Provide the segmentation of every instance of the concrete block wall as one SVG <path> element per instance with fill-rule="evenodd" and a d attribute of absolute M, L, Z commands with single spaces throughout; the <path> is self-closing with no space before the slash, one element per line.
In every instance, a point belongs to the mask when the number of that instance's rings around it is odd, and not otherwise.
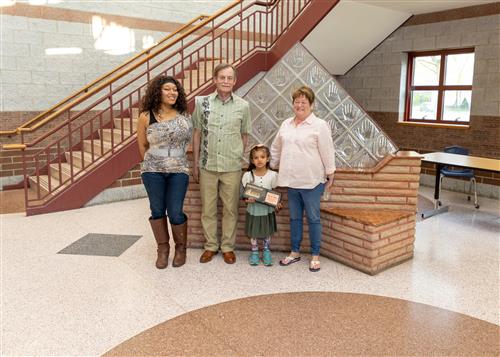
<path fill-rule="evenodd" d="M 229 0 L 206 1 L 180 0 L 168 1 L 146 0 L 140 1 L 131 1 L 126 3 L 126 7 L 122 2 L 107 1 L 103 2 L 73 1 L 69 2 L 67 1 L 56 4 L 50 4 L 51 7 L 102 13 L 123 16 L 133 16 L 145 19 L 168 21 L 176 20 L 176 22 L 184 23 L 201 14 L 205 14 L 209 15 L 233 2 Z"/>
<path fill-rule="evenodd" d="M 431 14 L 416 15 L 392 34 L 346 74 L 337 78 L 359 104 L 364 107 L 396 144 L 403 150 L 413 150 L 423 153 L 443 150 L 445 146 L 459 145 L 469 148 L 471 155 L 494 158 L 500 157 L 500 71 L 500 7 L 493 3 Z M 438 126 L 402 123 L 405 89 L 407 52 L 468 47 L 475 47 L 475 57 L 470 124 L 466 127 Z M 478 190 L 481 195 L 496 198 L 500 197 L 500 174 L 476 170 L 476 175 L 479 185 Z M 433 185 L 434 165 L 423 163 L 422 168 L 422 184 Z M 444 181 L 444 189 L 464 191 L 466 185 L 453 179 Z"/>
<path fill-rule="evenodd" d="M 166 36 L 166 32 L 151 31 L 138 29 L 131 29 L 133 44 L 130 53 L 119 55 L 106 54 L 104 51 L 95 49 L 96 42 L 92 34 L 92 23 L 79 23 L 6 15 L 2 15 L 3 51 L 1 56 L 3 61 L 2 75 L 3 101 L 2 113 L 9 112 L 45 110 L 84 86 L 96 78 L 120 65 L 133 55 L 143 50 L 142 41 L 143 36 L 150 36 L 156 41 Z M 45 48 L 74 47 L 82 49 L 82 53 L 71 55 L 46 55 Z M 2 120 L 2 127 L 10 128 L 17 123 L 12 122 L 8 115 L 4 113 Z"/>
<path fill-rule="evenodd" d="M 400 113 L 400 106 L 401 84 L 406 74 L 405 61 L 409 52 L 441 49 L 475 47 L 475 59 L 471 115 L 476 116 L 500 116 L 500 67 L 499 63 L 500 43 L 500 15 L 496 14 L 488 16 L 400 27 L 344 76 L 338 76 L 339 80 L 348 91 L 368 112 L 389 112 Z"/>
<path fill-rule="evenodd" d="M 46 109 L 98 77 L 116 67 L 137 53 L 143 50 L 145 42 L 156 42 L 188 21 L 201 14 L 211 14 L 230 3 L 229 0 L 210 2 L 189 1 L 189 7 L 185 1 L 161 2 L 148 0 L 139 2 L 128 2 L 126 6 L 117 2 L 65 2 L 35 6 L 19 2 L 14 6 L 2 8 L 2 32 L 1 36 L 2 50 L 0 54 L 2 62 L 2 84 L 3 102 L 0 112 L 37 111 Z M 103 23 L 120 25 L 125 32 L 119 38 L 128 37 L 129 51 L 123 54 L 113 55 L 100 50 L 92 29 L 94 17 L 99 17 Z M 81 47 L 82 53 L 70 55 L 46 55 L 45 48 Z M 12 120 L 13 114 L 0 117 L 2 128 L 16 127 Z"/>

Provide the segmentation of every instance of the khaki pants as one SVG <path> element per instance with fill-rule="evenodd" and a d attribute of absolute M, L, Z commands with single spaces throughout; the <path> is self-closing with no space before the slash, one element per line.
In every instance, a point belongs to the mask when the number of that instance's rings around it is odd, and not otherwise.
<path fill-rule="evenodd" d="M 239 191 L 241 179 L 241 171 L 229 172 L 219 172 L 209 171 L 200 169 L 200 188 L 202 204 L 202 212 L 201 219 L 204 235 L 206 240 L 205 249 L 215 252 L 219 250 L 219 243 L 217 237 L 217 202 L 219 196 L 223 204 L 222 233 L 220 244 L 220 248 L 222 252 L 234 251 L 235 243 L 239 201 Z"/>

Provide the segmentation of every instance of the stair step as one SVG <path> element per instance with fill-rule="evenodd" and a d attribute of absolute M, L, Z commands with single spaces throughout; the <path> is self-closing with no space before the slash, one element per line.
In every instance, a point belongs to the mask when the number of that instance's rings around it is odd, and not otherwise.
<path fill-rule="evenodd" d="M 191 85 L 189 81 L 189 79 L 183 78 L 184 79 L 179 79 L 183 87 L 186 94 L 189 94 L 191 91 Z M 193 79 L 193 87 L 196 88 L 196 84 Z"/>
<path fill-rule="evenodd" d="M 208 58 L 206 59 L 199 59 L 198 62 L 198 66 L 200 67 L 204 67 L 204 64 L 201 62 L 206 62 L 207 64 L 207 68 L 212 68 L 212 62 L 214 68 L 219 64 L 227 61 L 223 58 L 214 58 L 208 59 Z"/>
<path fill-rule="evenodd" d="M 38 192 L 38 186 L 40 191 L 40 198 L 44 198 L 49 192 L 49 175 L 39 175 L 39 185 L 37 185 L 37 177 L 29 177 L 31 194 L 30 194 L 33 198 L 37 198 Z M 64 184 L 59 188 L 60 183 L 58 180 L 51 176 L 50 181 L 50 189 L 52 190 L 51 194 L 57 193 L 64 188 Z"/>
<path fill-rule="evenodd" d="M 212 76 L 212 69 L 211 67 L 206 70 L 204 68 L 198 69 L 189 70 L 185 71 L 185 78 L 189 83 L 189 78 L 192 78 L 194 84 L 198 80 L 198 76 L 201 83 L 205 80 L 205 72 L 206 74 L 206 78 L 207 80 L 211 80 Z"/>
<path fill-rule="evenodd" d="M 124 129 L 129 130 L 130 128 L 130 118 L 114 118 L 114 124 L 115 128 L 121 129 L 123 124 Z M 134 131 L 137 129 L 138 113 L 136 117 L 133 116 L 132 123 L 133 129 Z M 133 109 L 137 109 L 137 114 L 139 109 L 137 108 L 131 108 Z"/>
<path fill-rule="evenodd" d="M 193 89 L 194 90 L 198 89 L 198 75 L 199 77 L 199 84 L 203 86 L 205 79 L 205 71 L 207 81 L 211 80 L 213 71 L 212 67 L 215 68 L 219 64 L 225 61 L 224 59 L 200 59 L 197 64 L 197 69 L 185 70 L 183 76 L 180 80 L 184 88 L 186 93 L 190 93 Z"/>
<path fill-rule="evenodd" d="M 65 152 L 66 161 L 71 164 L 71 162 L 73 163 L 74 167 L 79 169 L 83 168 L 83 163 L 85 163 L 85 168 L 87 168 L 92 162 L 92 156 L 90 153 L 86 152 L 83 153 L 83 157 L 81 151 L 76 151 L 72 152 Z M 96 162 L 100 156 L 95 155 L 94 158 Z M 72 157 L 72 161 L 69 159 L 71 159 L 70 154 Z"/>
<path fill-rule="evenodd" d="M 61 182 L 64 182 L 70 179 L 71 175 L 71 165 L 68 163 L 61 163 L 61 167 L 60 165 L 56 163 L 57 164 L 51 164 L 50 167 L 50 173 L 52 178 L 58 180 L 61 175 Z M 73 173 L 74 173 L 80 170 L 78 169 L 74 169 Z"/>
<path fill-rule="evenodd" d="M 102 135 L 103 141 L 106 141 L 111 142 L 111 137 L 113 133 L 114 139 L 114 143 L 115 145 L 120 142 L 122 141 L 122 136 L 121 129 L 117 128 L 115 129 L 102 129 Z M 124 128 L 123 131 L 123 140 L 127 139 L 130 135 L 130 131 L 129 130 Z"/>
<path fill-rule="evenodd" d="M 103 155 L 105 153 L 112 148 L 111 144 L 112 143 L 103 139 L 101 147 L 101 140 L 98 138 L 91 140 L 84 140 L 83 143 L 83 150 L 88 153 L 92 155 L 92 147 L 93 145 L 93 149 L 94 157 L 99 157 Z"/>

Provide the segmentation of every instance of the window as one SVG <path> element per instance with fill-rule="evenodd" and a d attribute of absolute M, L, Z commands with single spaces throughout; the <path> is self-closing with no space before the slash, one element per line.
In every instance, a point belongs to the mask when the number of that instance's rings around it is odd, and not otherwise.
<path fill-rule="evenodd" d="M 405 111 L 405 121 L 414 122 L 449 124 L 467 124 L 470 118 L 471 98 L 474 63 L 474 48 L 446 50 L 412 53 L 409 54 Z"/>

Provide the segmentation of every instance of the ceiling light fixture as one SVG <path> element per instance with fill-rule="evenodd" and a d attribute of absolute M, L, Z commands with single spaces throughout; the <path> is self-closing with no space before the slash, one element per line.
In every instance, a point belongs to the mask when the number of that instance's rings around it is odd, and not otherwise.
<path fill-rule="evenodd" d="M 82 48 L 76 47 L 71 47 L 67 48 L 49 48 L 45 49 L 45 54 L 48 55 L 61 55 L 78 54 L 82 53 Z"/>

